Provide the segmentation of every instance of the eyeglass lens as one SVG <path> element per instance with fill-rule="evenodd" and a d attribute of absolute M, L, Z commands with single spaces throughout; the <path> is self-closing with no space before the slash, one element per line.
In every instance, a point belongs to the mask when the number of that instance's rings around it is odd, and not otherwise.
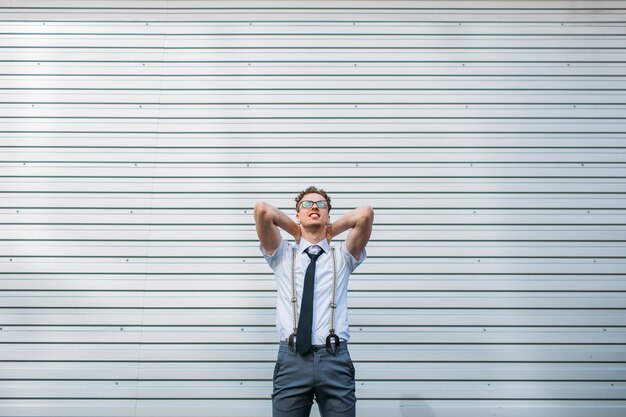
<path fill-rule="evenodd" d="M 325 200 L 321 200 L 313 202 L 314 201 L 309 200 L 305 200 L 301 202 L 302 206 L 302 207 L 307 208 L 307 209 L 313 207 L 313 203 L 314 204 L 319 208 L 325 208 L 327 207 L 327 203 Z"/>

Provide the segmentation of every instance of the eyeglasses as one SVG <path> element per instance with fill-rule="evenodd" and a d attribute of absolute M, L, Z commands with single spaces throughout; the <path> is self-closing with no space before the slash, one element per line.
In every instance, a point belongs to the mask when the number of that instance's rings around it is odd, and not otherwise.
<path fill-rule="evenodd" d="M 328 204 L 326 200 L 313 201 L 309 200 L 304 200 L 300 202 L 302 208 L 308 209 L 312 208 L 314 204 L 320 209 L 324 209 L 328 207 Z"/>

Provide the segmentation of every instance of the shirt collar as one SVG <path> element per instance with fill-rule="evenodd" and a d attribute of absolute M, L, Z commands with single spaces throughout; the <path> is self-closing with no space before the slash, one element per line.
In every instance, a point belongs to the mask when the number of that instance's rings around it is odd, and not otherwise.
<path fill-rule="evenodd" d="M 304 253 L 304 251 L 308 249 L 310 246 L 317 245 L 321 247 L 324 251 L 326 254 L 330 253 L 330 246 L 328 241 L 325 237 L 322 241 L 315 243 L 311 243 L 306 240 L 307 239 L 302 238 L 301 237 L 300 242 L 298 249 L 300 253 Z"/>

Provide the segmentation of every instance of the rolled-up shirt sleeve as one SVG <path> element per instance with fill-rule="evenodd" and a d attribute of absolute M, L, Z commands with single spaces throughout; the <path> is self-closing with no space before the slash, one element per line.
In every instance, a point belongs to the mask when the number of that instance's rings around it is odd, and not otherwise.
<path fill-rule="evenodd" d="M 264 258 L 270 267 L 274 270 L 277 266 L 285 251 L 288 244 L 286 240 L 283 239 L 272 255 L 268 255 L 265 250 L 261 244 L 259 246 L 261 252 Z"/>
<path fill-rule="evenodd" d="M 341 254 L 349 269 L 351 273 L 362 263 L 363 263 L 366 258 L 367 254 L 365 248 L 361 252 L 358 259 L 355 259 L 354 257 L 346 247 L 345 244 L 341 244 L 340 248 Z"/>

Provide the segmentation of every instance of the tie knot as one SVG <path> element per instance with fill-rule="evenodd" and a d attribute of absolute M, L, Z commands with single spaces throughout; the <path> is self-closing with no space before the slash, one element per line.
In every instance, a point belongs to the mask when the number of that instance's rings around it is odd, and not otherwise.
<path fill-rule="evenodd" d="M 323 253 L 324 253 L 323 249 L 320 246 L 316 245 L 311 245 L 306 251 L 307 254 L 311 260 L 315 260 Z"/>

